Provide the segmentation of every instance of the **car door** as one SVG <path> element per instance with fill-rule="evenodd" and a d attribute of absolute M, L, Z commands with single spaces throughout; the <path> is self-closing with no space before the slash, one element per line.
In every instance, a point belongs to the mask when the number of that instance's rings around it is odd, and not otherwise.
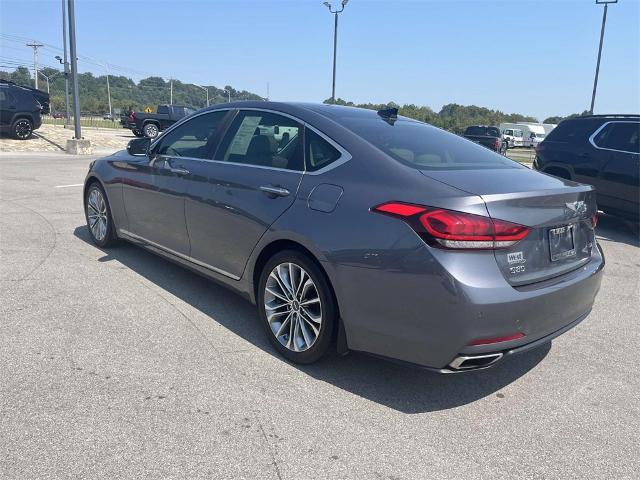
<path fill-rule="evenodd" d="M 191 256 L 196 260 L 231 278 L 240 278 L 250 254 L 260 238 L 274 221 L 291 206 L 295 198 L 304 170 L 303 129 L 299 122 L 287 116 L 257 109 L 238 110 L 215 154 L 214 161 L 203 165 L 197 179 L 190 183 L 185 209 L 187 225 L 191 240 Z M 203 189 L 208 189 L 215 185 L 215 198 L 202 194 Z"/>
<path fill-rule="evenodd" d="M 639 137 L 640 133 L 640 122 L 634 121 L 612 121 L 604 125 L 591 139 L 592 144 L 598 151 L 601 158 L 601 166 L 596 184 L 596 189 L 599 203 L 612 209 L 630 213 L 636 219 L 639 213 L 640 193 L 639 183 L 640 157 Z"/>
<path fill-rule="evenodd" d="M 211 158 L 218 127 L 227 112 L 208 112 L 197 116 L 179 125 L 162 136 L 151 148 L 149 157 L 133 157 L 128 163 L 129 171 L 123 185 L 123 194 L 128 223 L 128 230 L 135 236 L 157 246 L 187 257 L 190 252 L 190 245 L 185 218 L 185 198 L 188 183 L 192 178 L 191 169 L 195 168 L 199 162 Z"/>

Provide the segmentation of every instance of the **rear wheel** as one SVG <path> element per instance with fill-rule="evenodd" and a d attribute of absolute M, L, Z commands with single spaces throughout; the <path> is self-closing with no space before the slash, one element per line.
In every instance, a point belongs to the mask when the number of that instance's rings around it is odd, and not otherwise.
<path fill-rule="evenodd" d="M 294 250 L 287 250 L 274 255 L 265 265 L 261 274 L 258 289 L 258 306 L 269 340 L 282 355 L 293 362 L 304 364 L 312 363 L 320 359 L 328 349 L 336 323 L 337 311 L 334 298 L 325 274 L 315 263 L 305 255 Z"/>
<path fill-rule="evenodd" d="M 158 135 L 159 131 L 159 129 L 157 125 L 152 123 L 147 123 L 143 128 L 143 132 L 145 136 L 150 138 L 154 138 Z"/>
<path fill-rule="evenodd" d="M 12 126 L 11 131 L 14 138 L 20 140 L 24 140 L 28 139 L 31 135 L 33 131 L 33 124 L 29 119 L 25 118 L 20 118 L 15 121 Z"/>
<path fill-rule="evenodd" d="M 87 191 L 85 199 L 85 209 L 87 225 L 93 242 L 100 247 L 107 247 L 112 245 L 117 241 L 110 209 L 105 192 L 99 183 L 95 182 L 90 185 Z"/>

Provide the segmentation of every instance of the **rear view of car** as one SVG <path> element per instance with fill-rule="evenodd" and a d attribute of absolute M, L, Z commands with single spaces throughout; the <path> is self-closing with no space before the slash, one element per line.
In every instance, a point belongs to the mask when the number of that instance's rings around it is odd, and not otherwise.
<path fill-rule="evenodd" d="M 565 120 L 556 127 L 537 148 L 534 169 L 556 176 L 592 185 L 596 188 L 598 208 L 608 213 L 620 216 L 636 222 L 640 221 L 640 147 L 639 143 L 640 131 L 640 115 L 598 115 L 579 117 Z"/>
<path fill-rule="evenodd" d="M 31 137 L 34 130 L 39 129 L 42 123 L 41 115 L 43 107 L 34 94 L 40 91 L 33 89 L 19 86 L 11 82 L 4 81 L 0 83 L 0 131 L 8 133 L 14 138 L 20 140 L 25 140 Z M 46 98 L 48 109 L 48 96 L 45 92 L 41 92 Z M 42 99 L 42 94 L 38 96 Z"/>

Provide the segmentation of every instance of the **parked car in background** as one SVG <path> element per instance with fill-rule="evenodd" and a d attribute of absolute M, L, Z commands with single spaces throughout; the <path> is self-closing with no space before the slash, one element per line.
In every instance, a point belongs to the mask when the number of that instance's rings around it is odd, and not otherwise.
<path fill-rule="evenodd" d="M 502 137 L 507 143 L 509 148 L 520 147 L 524 146 L 523 132 L 521 129 L 509 128 L 505 128 L 502 132 Z"/>
<path fill-rule="evenodd" d="M 104 113 L 102 118 L 104 119 L 102 120 L 113 120 L 113 118 L 112 114 L 107 112 L 108 113 Z"/>
<path fill-rule="evenodd" d="M 132 112 L 127 116 L 126 121 L 123 126 L 132 130 L 135 135 L 140 137 L 145 136 L 151 138 L 155 138 L 158 134 L 172 125 L 184 117 L 189 115 L 196 110 L 185 106 L 173 105 L 157 105 L 156 113 Z"/>
<path fill-rule="evenodd" d="M 65 118 L 65 113 L 61 112 L 52 112 L 51 114 L 52 118 L 57 119 Z"/>
<path fill-rule="evenodd" d="M 572 118 L 562 121 L 537 148 L 533 168 L 546 173 L 571 180 L 596 186 L 598 207 L 605 212 L 623 217 L 636 222 L 640 221 L 640 148 L 639 144 L 640 128 L 640 115 L 593 115 Z"/>
<path fill-rule="evenodd" d="M 30 138 L 34 130 L 40 128 L 42 121 L 41 115 L 42 111 L 42 106 L 34 94 L 32 89 L 20 86 L 12 82 L 1 81 L 0 84 L 0 132 L 8 133 L 16 139 L 23 140 Z"/>
<path fill-rule="evenodd" d="M 467 127 L 463 135 L 465 138 L 501 154 L 505 154 L 508 147 L 508 142 L 503 139 L 498 127 L 490 126 L 482 126 L 476 125 Z"/>
<path fill-rule="evenodd" d="M 19 85 L 14 82 L 8 80 L 0 79 L 0 84 L 12 85 L 21 88 L 30 92 L 36 99 L 40 103 L 41 107 L 41 114 L 50 114 L 50 95 L 46 92 L 30 87 L 22 85 Z"/>
<path fill-rule="evenodd" d="M 604 260 L 594 233 L 595 199 L 593 188 L 542 174 L 437 127 L 397 115 L 397 109 L 371 110 L 332 105 L 265 102 L 239 102 L 203 109 L 170 128 L 157 139 L 133 139 L 125 150 L 91 163 L 85 182 L 84 197 L 88 234 L 103 249 L 124 238 L 224 284 L 256 303 L 265 332 L 277 351 L 293 362 L 308 363 L 318 360 L 328 350 L 335 335 L 339 351 L 358 350 L 410 362 L 445 373 L 485 368 L 512 354 L 543 345 L 576 325 L 589 314 L 601 282 Z"/>
<path fill-rule="evenodd" d="M 521 122 L 523 123 L 501 123 L 499 128 L 502 135 L 505 135 L 505 131 L 514 131 L 513 142 L 509 141 L 516 147 L 535 147 L 536 145 L 544 140 L 546 134 L 544 124 Z M 515 134 L 516 131 L 522 132 L 521 137 L 517 137 Z"/>

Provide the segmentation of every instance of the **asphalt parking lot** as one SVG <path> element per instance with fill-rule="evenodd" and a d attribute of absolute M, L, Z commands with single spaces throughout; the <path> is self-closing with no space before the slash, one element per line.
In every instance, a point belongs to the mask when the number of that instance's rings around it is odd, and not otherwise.
<path fill-rule="evenodd" d="M 637 373 L 640 307 L 640 249 L 636 232 L 615 218 L 601 215 L 598 234 L 608 262 L 602 288 L 590 317 L 549 346 L 511 358 L 491 370 L 457 375 L 439 375 L 358 354 L 330 357 L 316 365 L 302 367 L 289 364 L 276 354 L 262 332 L 253 306 L 219 286 L 130 244 L 104 251 L 91 244 L 84 222 L 81 185 L 91 158 L 60 154 L 0 153 L 0 479 L 69 478 L 346 479 L 627 478 L 636 478 L 640 467 L 640 377 Z"/>

